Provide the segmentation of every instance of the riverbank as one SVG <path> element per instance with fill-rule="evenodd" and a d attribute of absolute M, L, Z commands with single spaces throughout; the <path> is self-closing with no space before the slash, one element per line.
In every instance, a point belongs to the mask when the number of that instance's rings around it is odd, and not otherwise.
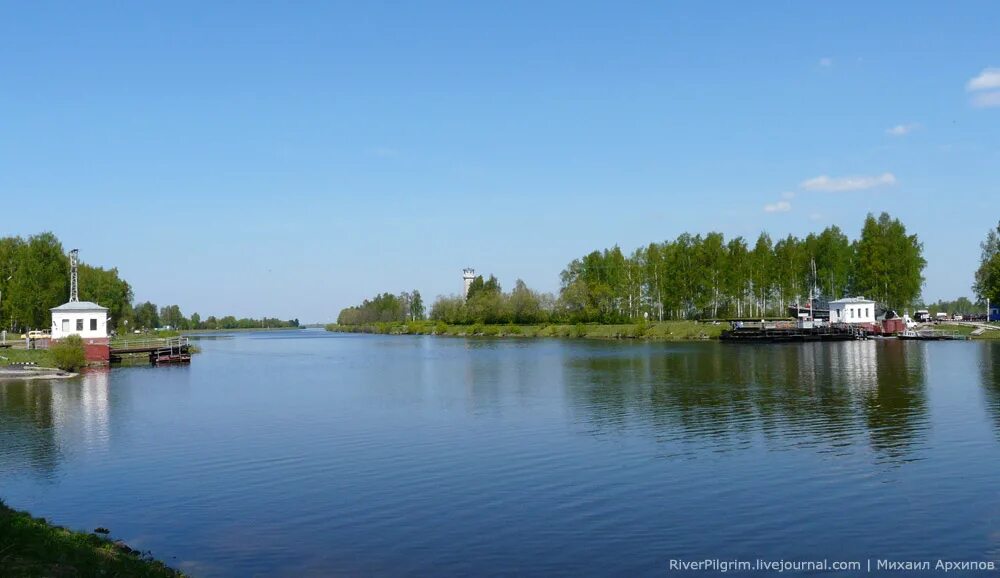
<path fill-rule="evenodd" d="M 32 363 L 42 367 L 55 367 L 55 360 L 50 350 L 46 349 L 38 349 L 32 350 L 4 348 L 0 350 L 0 366 L 4 366 L 16 363 Z"/>
<path fill-rule="evenodd" d="M 344 325 L 330 324 L 325 327 L 327 331 L 347 333 L 366 333 L 400 335 L 432 335 L 461 337 L 465 336 L 519 338 L 543 338 L 630 339 L 653 341 L 672 341 L 717 339 L 728 325 L 720 323 L 705 323 L 693 321 L 674 321 L 627 324 L 566 324 L 520 325 L 511 324 L 495 325 L 482 324 L 462 325 L 451 325 L 441 322 L 425 321 L 398 322 L 363 325 Z"/>
<path fill-rule="evenodd" d="M 1000 340 L 1000 327 L 996 327 L 992 329 L 988 329 L 977 335 L 975 332 L 979 327 L 971 324 L 947 323 L 926 324 L 927 328 L 937 330 L 946 333 L 955 333 L 968 339 L 981 340 Z"/>
<path fill-rule="evenodd" d="M 0 501 L 0 576 L 97 576 L 162 577 L 177 578 L 185 575 L 153 559 L 148 555 L 132 549 L 120 541 L 114 541 L 94 534 L 71 531 L 61 527 L 52 525 L 42 518 L 35 518 L 27 513 L 13 510 Z"/>

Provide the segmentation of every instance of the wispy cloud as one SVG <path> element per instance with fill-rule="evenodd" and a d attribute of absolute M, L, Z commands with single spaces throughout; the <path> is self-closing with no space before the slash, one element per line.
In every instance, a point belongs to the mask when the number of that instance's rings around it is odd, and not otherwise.
<path fill-rule="evenodd" d="M 782 198 L 788 200 L 789 200 L 793 199 L 796 195 L 797 194 L 793 191 L 789 191 L 782 193 Z"/>
<path fill-rule="evenodd" d="M 918 123 L 907 123 L 905 124 L 899 124 L 889 128 L 884 132 L 891 136 L 905 136 L 923 127 Z"/>
<path fill-rule="evenodd" d="M 789 201 L 782 200 L 777 202 L 764 205 L 764 211 L 768 213 L 772 213 L 787 212 L 791 210 L 791 205 Z"/>
<path fill-rule="evenodd" d="M 1000 107 L 1000 91 L 994 91 L 992 92 L 986 92 L 975 95 L 972 100 L 972 106 L 979 108 L 983 108 Z"/>
<path fill-rule="evenodd" d="M 831 57 L 822 57 L 818 63 L 820 67 L 827 68 L 832 67 L 834 63 L 834 59 Z"/>
<path fill-rule="evenodd" d="M 822 175 L 803 181 L 800 185 L 802 189 L 809 191 L 832 192 L 840 192 L 864 190 L 882 186 L 888 186 L 896 184 L 896 177 L 891 173 L 887 172 L 880 175 L 872 176 L 861 176 L 833 177 Z"/>
<path fill-rule="evenodd" d="M 966 86 L 966 90 L 970 92 L 993 89 L 1000 89 L 1000 68 L 986 68 L 977 76 L 969 80 Z"/>
<path fill-rule="evenodd" d="M 975 107 L 979 108 L 1000 107 L 1000 73 L 1000 68 L 986 68 L 978 75 L 967 82 L 966 89 L 969 92 L 979 92 L 972 97 L 971 104 Z"/>

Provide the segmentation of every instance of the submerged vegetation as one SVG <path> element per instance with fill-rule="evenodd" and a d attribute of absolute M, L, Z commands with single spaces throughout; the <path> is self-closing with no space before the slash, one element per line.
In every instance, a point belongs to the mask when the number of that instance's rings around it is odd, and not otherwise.
<path fill-rule="evenodd" d="M 88 576 L 155 577 L 176 578 L 184 575 L 145 554 L 136 551 L 122 543 L 92 534 L 82 533 L 51 525 L 47 521 L 10 508 L 0 501 L 0 576 Z"/>

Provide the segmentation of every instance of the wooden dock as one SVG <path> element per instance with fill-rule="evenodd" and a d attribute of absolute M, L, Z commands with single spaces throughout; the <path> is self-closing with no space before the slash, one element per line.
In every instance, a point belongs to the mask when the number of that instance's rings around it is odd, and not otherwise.
<path fill-rule="evenodd" d="M 189 341 L 187 337 L 178 337 L 174 338 L 160 339 L 121 340 L 112 342 L 110 349 L 110 358 L 112 362 L 120 362 L 125 357 L 132 357 L 148 355 L 149 360 L 153 365 L 167 364 L 189 363 L 191 358 Z"/>

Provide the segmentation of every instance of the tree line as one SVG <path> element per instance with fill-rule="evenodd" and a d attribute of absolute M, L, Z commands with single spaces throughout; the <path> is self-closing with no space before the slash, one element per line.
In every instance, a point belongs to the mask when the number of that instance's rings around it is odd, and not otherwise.
<path fill-rule="evenodd" d="M 430 319 L 452 324 L 495 323 L 622 323 L 640 320 L 703 319 L 731 317 L 787 316 L 788 305 L 805 302 L 811 294 L 829 299 L 862 295 L 899 311 L 919 302 L 926 263 L 921 242 L 897 219 L 884 212 L 877 217 L 869 213 L 863 224 L 859 238 L 852 240 L 836 225 L 800 238 L 791 235 L 776 240 L 764 232 L 751 242 L 742 237 L 727 239 L 722 233 L 680 234 L 676 239 L 644 246 L 627 255 L 617 246 L 592 252 L 570 262 L 561 274 L 559 296 L 533 291 L 518 279 L 512 291 L 504 293 L 495 277 L 475 277 L 467 295 L 439 296 L 430 309 Z M 340 325 L 403 319 L 350 315 L 355 308 L 348 308 L 337 318 Z M 1000 235 L 990 245 L 1000 254 Z"/>
<path fill-rule="evenodd" d="M 68 301 L 70 289 L 70 265 L 67 253 L 56 236 L 49 231 L 25 238 L 17 237 L 0 237 L 0 328 L 13 332 L 48 328 L 52 322 L 50 309 Z M 298 326 L 298 320 L 258 319 L 237 319 L 232 316 L 218 318 L 211 316 L 203 320 L 197 313 L 186 319 L 176 304 L 160 308 L 148 302 L 133 305 L 134 295 L 131 285 L 121 277 L 117 268 L 106 269 L 81 262 L 78 268 L 79 300 L 94 302 L 109 309 L 110 324 L 119 330 L 152 329 L 168 325 L 180 329 L 224 329 Z"/>
<path fill-rule="evenodd" d="M 163 328 L 167 327 L 178 330 L 214 330 L 300 327 L 299 319 L 284 320 L 266 317 L 262 318 L 237 318 L 233 316 L 227 316 L 219 318 L 212 316 L 202 319 L 199 313 L 195 312 L 189 317 L 185 316 L 178 305 L 170 305 L 157 308 L 155 304 L 148 301 L 134 305 L 132 318 L 127 326 L 132 329 L 144 329 Z"/>
<path fill-rule="evenodd" d="M 717 231 L 703 235 L 682 234 L 674 240 L 642 247 L 627 256 L 617 247 L 593 252 L 570 263 L 561 276 L 562 285 L 559 299 L 563 314 L 576 321 L 619 322 L 641 318 L 666 319 L 785 316 L 789 305 L 807 300 L 812 292 L 830 299 L 862 295 L 894 309 L 907 308 L 919 300 L 926 263 L 918 236 L 908 234 L 903 223 L 884 212 L 878 217 L 868 214 L 859 238 L 852 241 L 835 225 L 800 239 L 792 235 L 776 240 L 762 232 L 752 244 L 742 237 L 727 240 Z"/>
<path fill-rule="evenodd" d="M 419 291 L 415 290 L 411 292 L 403 292 L 398 295 L 387 293 L 380 294 L 371 299 L 366 299 L 359 305 L 342 309 L 338 316 L 337 324 L 346 325 L 360 325 L 384 322 L 401 322 L 425 319 L 425 306 Z"/>

